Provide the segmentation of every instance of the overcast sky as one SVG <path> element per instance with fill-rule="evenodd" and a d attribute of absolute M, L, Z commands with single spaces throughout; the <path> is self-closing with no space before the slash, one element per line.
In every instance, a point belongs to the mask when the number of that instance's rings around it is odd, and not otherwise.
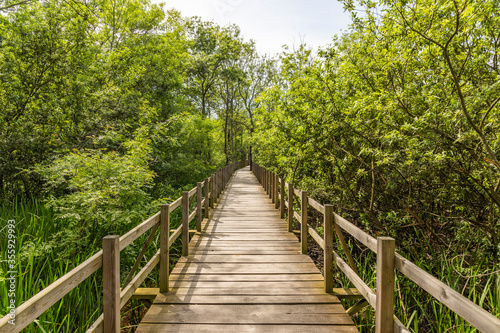
<path fill-rule="evenodd" d="M 215 22 L 220 25 L 225 25 L 233 23 L 239 26 L 246 40 L 253 39 L 256 43 L 257 48 L 260 53 L 276 54 L 282 50 L 282 45 L 299 46 L 302 41 L 314 48 L 329 44 L 335 34 L 339 35 L 346 30 L 351 22 L 349 13 L 344 12 L 343 5 L 336 0 L 154 0 L 154 2 L 165 2 L 165 9 L 175 8 L 185 16 L 199 16 L 205 20 Z"/>

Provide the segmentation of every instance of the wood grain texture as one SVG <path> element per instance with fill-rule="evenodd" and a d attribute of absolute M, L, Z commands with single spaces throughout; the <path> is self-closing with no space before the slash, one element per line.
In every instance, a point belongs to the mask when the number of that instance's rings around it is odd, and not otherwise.
<path fill-rule="evenodd" d="M 119 239 L 118 234 L 113 236 L 107 236 L 103 238 L 103 308 L 104 312 L 103 317 L 104 333 L 120 333 L 120 262 Z"/>
<path fill-rule="evenodd" d="M 268 192 L 261 186 L 247 168 L 238 171 L 230 180 L 219 199 L 209 218 L 202 221 L 201 230 L 193 236 L 189 244 L 189 255 L 181 258 L 170 274 L 169 293 L 159 293 L 136 332 L 266 332 L 357 332 L 356 328 L 342 306 L 338 297 L 360 298 L 360 292 L 352 289 L 336 289 L 334 293 L 325 294 L 323 277 L 309 256 L 301 253 L 301 245 L 296 236 L 288 231 L 288 223 L 280 218 L 280 210 L 275 209 L 269 197 L 280 183 L 275 175 L 267 171 L 262 172 Z M 259 167 L 254 170 L 260 172 Z"/>

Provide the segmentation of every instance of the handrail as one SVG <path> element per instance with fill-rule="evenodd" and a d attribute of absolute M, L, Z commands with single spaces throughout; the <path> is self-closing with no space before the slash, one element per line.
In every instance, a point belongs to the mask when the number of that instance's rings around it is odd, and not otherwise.
<path fill-rule="evenodd" d="M 104 307 L 109 308 L 106 303 L 110 298 L 119 299 L 119 304 L 113 306 L 119 311 L 132 296 L 135 291 L 147 277 L 158 263 L 160 263 L 160 274 L 166 274 L 168 288 L 168 261 L 161 261 L 163 255 L 181 235 L 188 241 L 183 243 L 183 248 L 189 242 L 189 221 L 201 215 L 201 210 L 205 208 L 205 217 L 208 217 L 209 207 L 213 207 L 235 170 L 248 166 L 248 160 L 229 164 L 215 172 L 200 185 L 187 192 L 188 197 L 196 195 L 196 200 L 203 205 L 197 204 L 198 208 L 189 215 L 189 200 L 184 200 L 180 197 L 160 211 L 150 217 L 123 235 L 115 240 L 118 252 L 113 254 L 107 253 L 101 250 L 19 306 L 16 310 L 16 325 L 9 325 L 10 315 L 0 318 L 0 331 L 7 333 L 18 333 L 76 287 L 100 268 L 107 269 L 103 263 L 104 257 L 109 258 L 113 255 L 118 257 L 120 252 L 148 231 L 153 229 L 141 251 L 131 271 L 135 271 L 155 233 L 160 229 L 160 249 L 132 279 L 131 275 L 126 278 L 126 285 L 116 290 L 104 290 L 103 294 L 116 296 L 104 298 Z M 183 217 L 184 221 L 188 220 L 187 229 L 185 223 L 178 227 L 170 236 L 169 225 L 165 226 L 165 221 L 169 224 L 171 212 L 180 206 L 187 206 L 188 215 Z M 100 316 L 90 327 L 86 333 L 107 331 L 107 327 L 112 320 L 106 314 Z M 120 274 L 119 265 L 106 273 L 115 276 Z M 165 276 L 160 276 L 160 289 L 165 283 Z M 166 242 L 161 243 L 161 240 L 166 228 Z M 161 215 L 166 211 L 168 216 Z M 120 325 L 115 321 L 112 325 Z M 119 319 L 119 314 L 113 316 Z M 200 190 L 205 187 L 204 193 Z"/>
<path fill-rule="evenodd" d="M 378 273 L 384 269 L 378 261 L 381 261 L 379 248 L 382 238 L 376 239 L 337 214 L 333 214 L 332 224 L 350 264 L 348 264 L 333 250 L 326 250 L 329 245 L 313 228 L 307 225 L 307 221 L 302 222 L 302 215 L 293 210 L 293 201 L 294 197 L 301 201 L 301 191 L 281 179 L 278 183 L 287 185 L 288 201 L 281 200 L 280 204 L 287 208 L 289 229 L 290 232 L 293 217 L 301 224 L 301 239 L 307 239 L 308 233 L 325 251 L 325 258 L 331 253 L 336 264 L 363 295 L 368 302 L 376 310 L 376 316 L 385 310 L 378 305 L 381 299 L 389 296 L 380 296 L 381 283 Z M 385 270 L 384 274 L 394 275 L 394 270 L 397 270 L 407 277 L 451 310 L 482 332 L 489 333 L 495 333 L 500 332 L 500 320 L 444 283 L 399 254 L 393 252 L 393 264 L 392 272 Z M 359 276 L 340 229 L 345 231 L 372 251 L 377 255 L 377 292 L 373 291 Z M 272 187 L 272 180 L 275 175 L 264 167 L 252 162 L 251 169 L 259 181 L 266 190 Z M 307 203 L 316 210 L 325 216 L 325 206 L 307 196 Z M 394 324 L 394 332 L 409 332 L 399 320 L 393 314 Z M 329 221 L 324 221 L 325 234 Z M 394 294 L 394 288 L 390 292 L 384 291 L 388 294 Z M 302 209 L 307 209 L 307 205 L 301 204 Z M 376 326 L 381 324 L 376 321 Z M 324 272 L 328 271 L 326 266 Z"/>

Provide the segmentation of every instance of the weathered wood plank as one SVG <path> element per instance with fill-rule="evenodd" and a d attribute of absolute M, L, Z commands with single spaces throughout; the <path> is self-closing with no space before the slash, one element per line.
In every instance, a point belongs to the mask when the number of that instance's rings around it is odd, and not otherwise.
<path fill-rule="evenodd" d="M 234 296 L 216 295 L 207 296 L 201 295 L 180 295 L 167 293 L 169 294 L 159 294 L 153 303 L 158 305 L 171 304 L 210 304 L 219 305 L 238 304 L 240 305 L 245 304 L 268 304 L 277 305 L 281 304 L 286 305 L 291 305 L 295 304 L 299 305 L 308 304 L 306 305 L 317 304 L 326 304 L 330 305 L 341 304 L 340 300 L 335 296 L 327 294 L 319 295 L 287 295 L 283 296 L 269 295 L 260 296 L 250 295 L 238 295 Z"/>
<path fill-rule="evenodd" d="M 193 263 L 262 263 L 313 263 L 312 259 L 308 256 L 303 255 L 299 254 L 287 255 L 282 255 L 278 256 L 274 255 L 221 255 L 199 254 L 194 254 L 187 258 L 184 257 L 179 259 L 178 263 L 184 263 L 188 262 Z"/>
<path fill-rule="evenodd" d="M 170 292 L 158 295 L 137 331 L 142 332 L 166 328 L 172 331 L 222 331 L 239 332 L 248 329 L 265 331 L 308 332 L 321 332 L 326 327 L 328 331 L 345 332 L 357 332 L 350 318 L 345 312 L 336 293 L 324 294 L 324 280 L 317 267 L 307 255 L 301 253 L 301 244 L 293 234 L 287 232 L 288 224 L 281 219 L 281 210 L 274 209 L 272 201 L 249 171 L 239 171 L 221 195 L 211 217 L 202 221 L 201 230 L 192 237 L 188 247 L 190 255 L 180 259 L 170 275 Z M 281 195 L 276 195 L 277 182 L 271 183 L 273 175 L 265 171 L 267 192 L 277 202 Z M 339 297 L 362 298 L 360 291 L 348 289 L 338 289 Z M 224 174 L 228 179 L 230 174 Z"/>
<path fill-rule="evenodd" d="M 358 332 L 354 326 L 336 325 L 337 324 L 329 325 L 290 325 L 286 324 L 282 325 L 278 324 L 273 325 L 265 324 L 165 324 L 142 324 L 136 332 L 141 333 L 149 332 L 152 333 L 169 333 L 173 332 L 186 333 L 213 332 L 226 332 L 230 333 L 239 332 L 245 332 L 266 333 L 270 332 L 277 333 L 301 333 L 311 331 L 315 333 L 330 333 L 334 332 L 339 333 L 349 333 Z"/>

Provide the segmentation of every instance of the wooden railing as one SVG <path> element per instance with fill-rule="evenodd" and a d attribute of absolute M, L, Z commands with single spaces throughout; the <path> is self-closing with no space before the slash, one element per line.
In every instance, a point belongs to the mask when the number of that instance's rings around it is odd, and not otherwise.
<path fill-rule="evenodd" d="M 344 273 L 365 298 L 346 311 L 351 314 L 355 313 L 365 306 L 366 302 L 376 310 L 376 333 L 401 332 L 410 332 L 394 314 L 395 270 L 397 270 L 480 331 L 486 333 L 500 333 L 500 320 L 453 289 L 400 255 L 395 252 L 395 240 L 387 237 L 380 237 L 376 239 L 360 229 L 350 222 L 333 212 L 333 206 L 328 204 L 323 205 L 308 196 L 306 191 L 301 191 L 294 188 L 293 184 L 289 184 L 275 174 L 253 162 L 251 168 L 277 208 L 281 209 L 281 217 L 285 218 L 285 207 L 287 211 L 288 230 L 293 231 L 292 225 L 294 219 L 301 223 L 300 234 L 302 253 L 307 253 L 307 240 L 309 234 L 324 251 L 324 279 L 325 291 L 331 293 L 333 286 L 333 262 Z M 376 291 L 372 290 L 359 276 L 355 264 L 343 235 L 343 231 L 346 232 L 377 255 Z M 323 225 L 324 235 L 322 238 L 307 222 L 308 210 L 309 206 L 323 215 Z M 333 249 L 334 232 L 341 245 L 349 263 L 348 265 Z M 294 211 L 294 204 L 296 197 L 299 201 L 300 212 Z"/>
<path fill-rule="evenodd" d="M 86 332 L 95 332 L 116 333 L 120 331 L 120 311 L 157 264 L 160 263 L 160 278 L 159 282 L 160 292 L 168 292 L 169 272 L 169 249 L 178 237 L 182 236 L 182 255 L 188 255 L 189 234 L 201 230 L 202 216 L 202 210 L 206 210 L 204 216 L 208 217 L 209 211 L 215 204 L 234 171 L 247 165 L 249 161 L 243 161 L 230 164 L 214 173 L 190 191 L 183 192 L 182 196 L 170 204 L 160 206 L 161 210 L 122 236 L 107 236 L 103 238 L 103 249 L 51 284 L 21 305 L 16 310 L 16 325 L 9 324 L 10 317 L 8 315 L 0 319 L 0 332 L 5 333 L 18 333 L 53 305 L 99 269 L 103 267 L 103 308 L 104 312 Z M 120 288 L 120 252 L 150 230 L 151 230 L 130 272 Z M 144 256 L 158 229 L 160 229 L 160 248 L 142 269 L 134 276 Z M 182 224 L 170 234 L 170 215 L 177 207 L 182 207 Z M 189 223 L 197 217 L 197 230 L 189 230 Z M 190 206 L 195 198 L 197 203 L 196 209 L 189 213 Z"/>

